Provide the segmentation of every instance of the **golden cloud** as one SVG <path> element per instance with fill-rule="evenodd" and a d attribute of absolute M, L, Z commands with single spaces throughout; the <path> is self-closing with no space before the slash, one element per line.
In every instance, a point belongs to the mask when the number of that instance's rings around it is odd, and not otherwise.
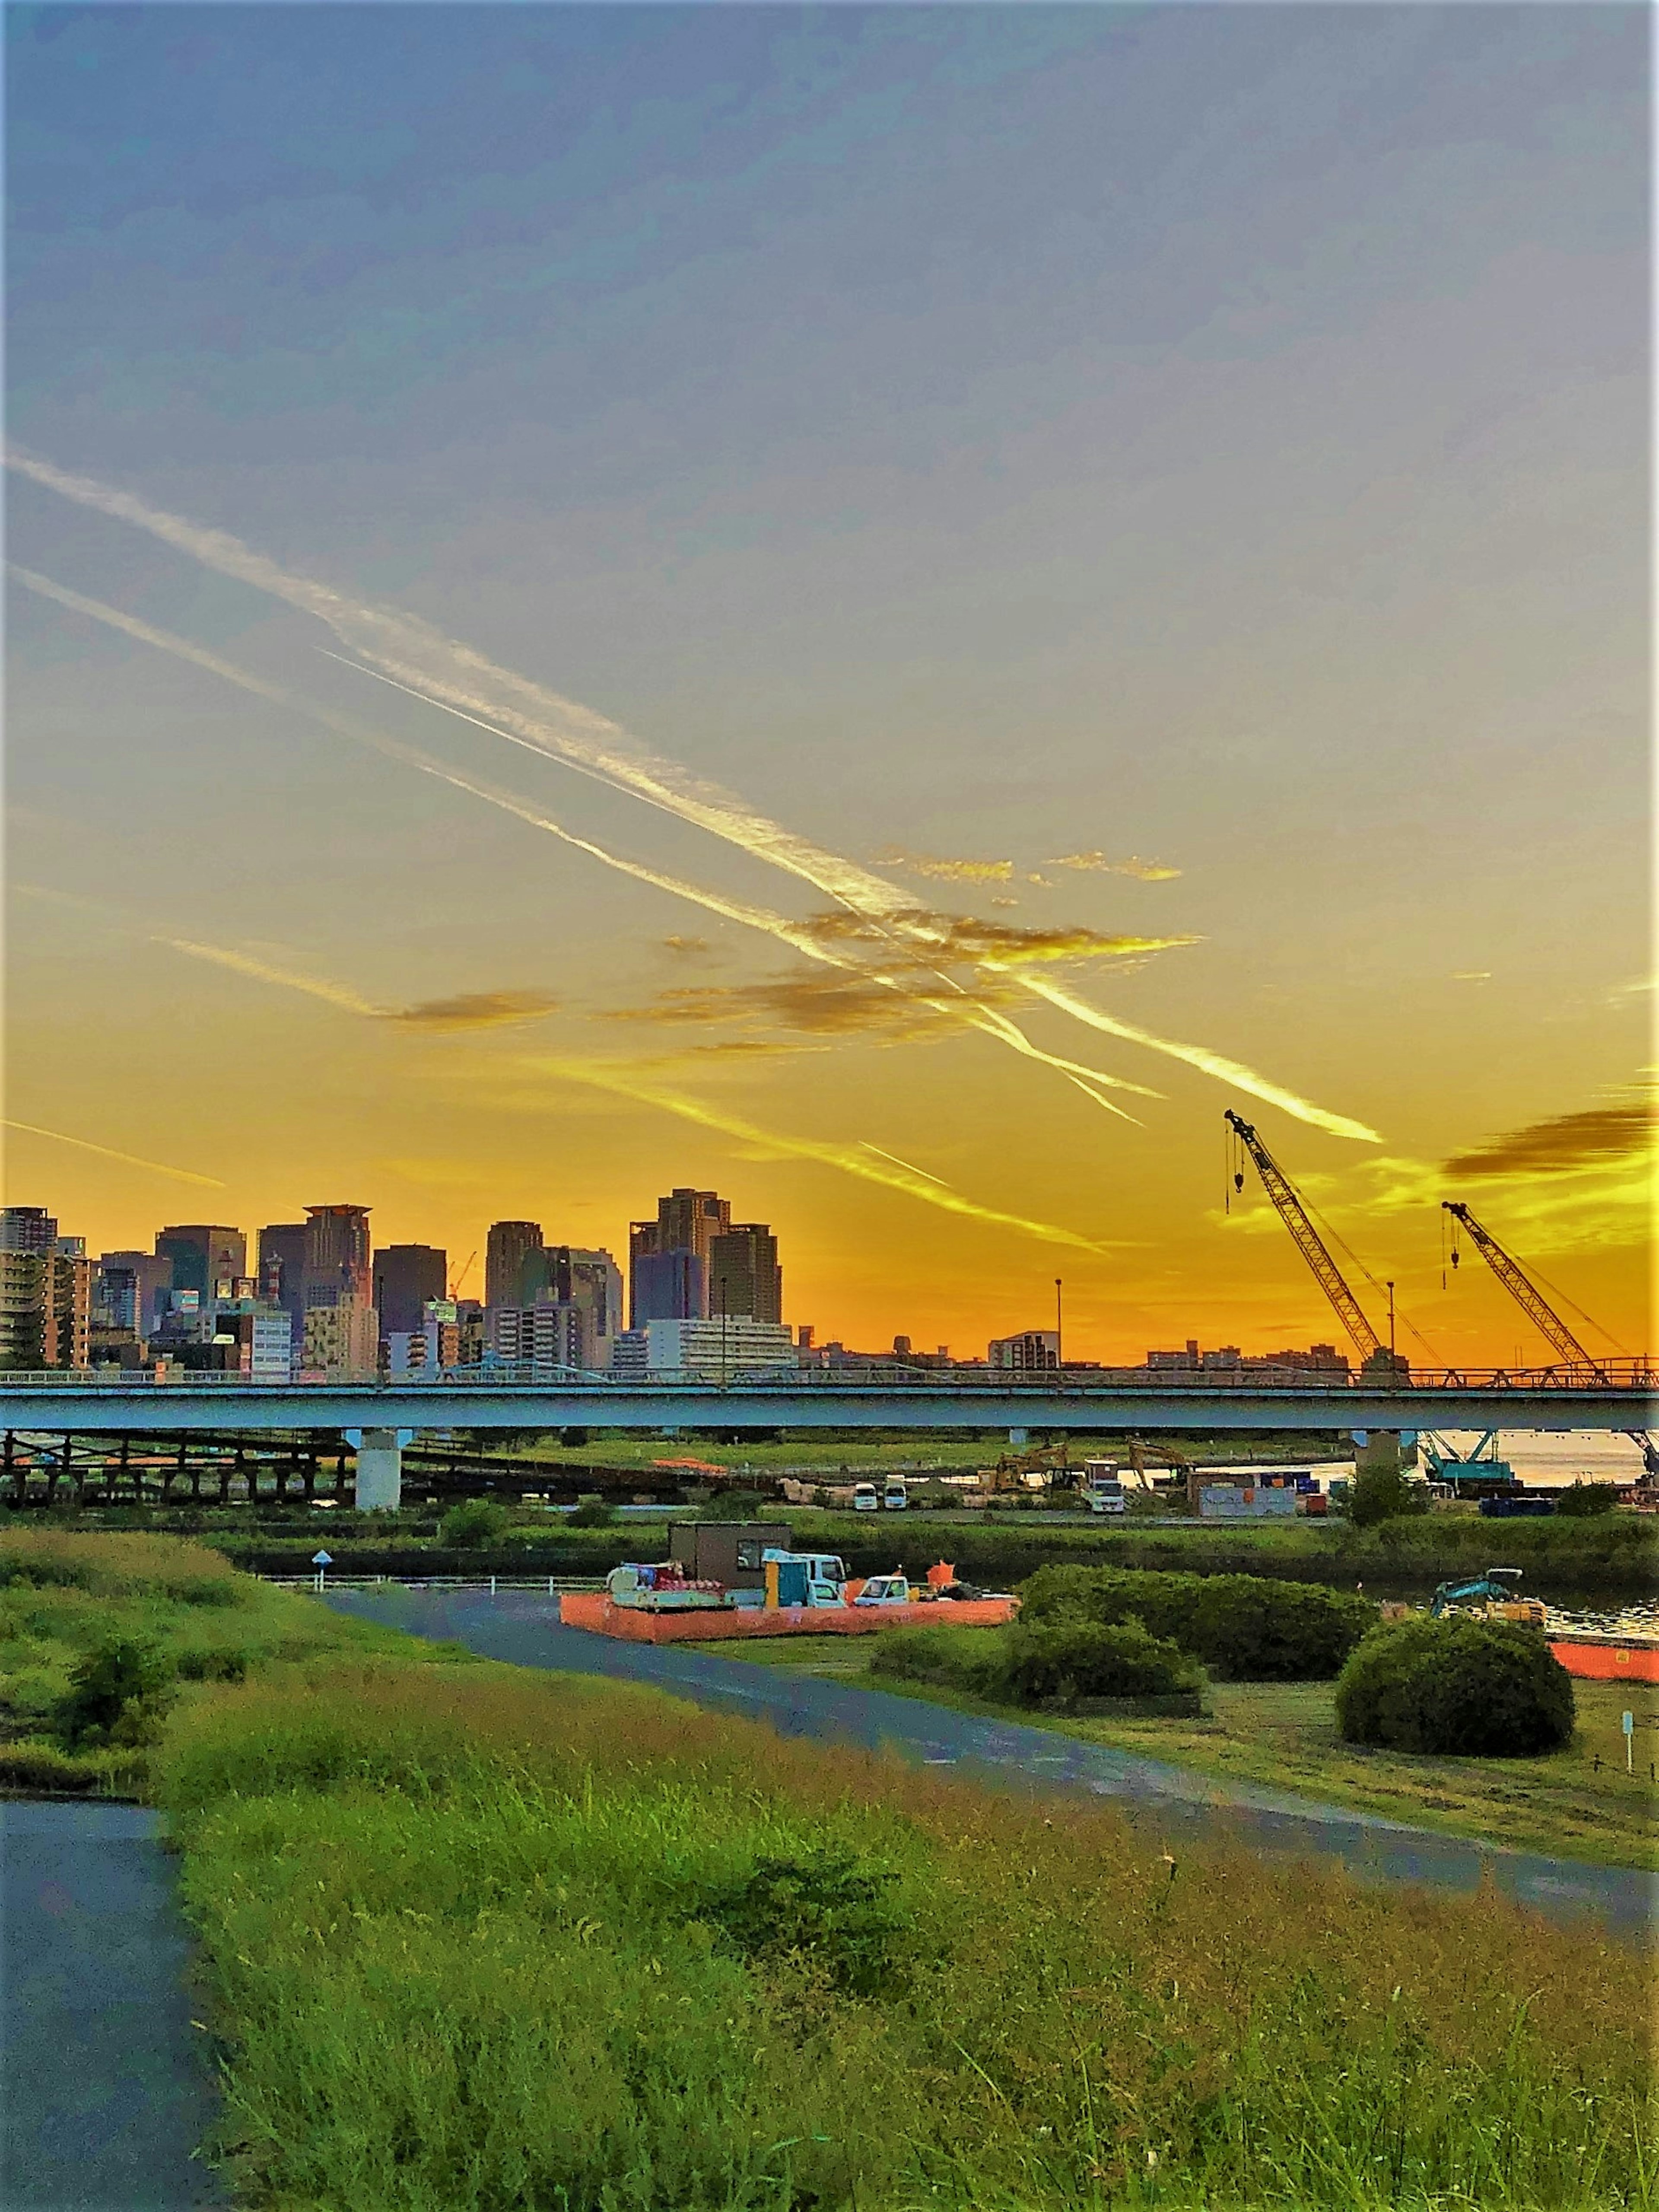
<path fill-rule="evenodd" d="M 877 864 L 935 879 L 966 882 L 1007 882 L 1013 877 L 1013 863 L 1008 860 L 987 860 L 910 855 L 890 849 Z"/>
<path fill-rule="evenodd" d="M 1623 1102 L 1545 1119 L 1492 1139 L 1444 1163 L 1445 1174 L 1479 1177 L 1558 1174 L 1644 1152 L 1653 1146 L 1656 1133 L 1655 1100 L 1649 1093 Z"/>
<path fill-rule="evenodd" d="M 1142 860 L 1137 854 L 1122 860 L 1114 860 L 1098 850 L 1056 857 L 1044 864 L 1083 872 L 1097 872 L 1121 874 L 1145 881 L 1172 880 L 1179 877 L 1182 871 L 1159 862 Z"/>
<path fill-rule="evenodd" d="M 834 909 L 809 917 L 802 927 L 816 943 L 839 945 L 854 943 L 897 954 L 913 965 L 936 966 L 991 960 L 1004 967 L 1083 958 L 1124 958 L 1200 942 L 1195 936 L 1153 937 L 1104 933 L 1083 926 L 1024 927 L 965 915 L 916 910 L 890 922 L 859 914 Z"/>
<path fill-rule="evenodd" d="M 661 992 L 647 1006 L 605 1010 L 603 1018 L 701 1025 L 730 1023 L 765 1023 L 815 1036 L 849 1035 L 878 1031 L 890 1036 L 912 1035 L 945 1025 L 938 1012 L 873 977 L 844 970 L 820 974 L 805 971 L 763 978 L 747 984 L 683 987 Z"/>
<path fill-rule="evenodd" d="M 509 1025 L 542 1018 L 556 1009 L 556 1000 L 537 992 L 502 990 L 459 994 L 416 1003 L 389 1012 L 384 1018 L 413 1028 L 453 1031 Z"/>
<path fill-rule="evenodd" d="M 709 940 L 699 935 L 676 933 L 666 935 L 661 940 L 664 948 L 679 956 L 688 957 L 707 957 L 714 950 Z"/>

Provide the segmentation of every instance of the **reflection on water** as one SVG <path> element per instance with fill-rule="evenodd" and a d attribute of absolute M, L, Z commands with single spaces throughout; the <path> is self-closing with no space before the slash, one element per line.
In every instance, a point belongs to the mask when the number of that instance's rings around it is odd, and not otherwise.
<path fill-rule="evenodd" d="M 1552 1634 L 1591 1632 L 1599 1634 L 1643 1638 L 1659 1637 L 1659 1601 L 1648 1600 L 1608 1610 L 1583 1610 L 1551 1606 L 1547 1608 L 1547 1631 Z"/>

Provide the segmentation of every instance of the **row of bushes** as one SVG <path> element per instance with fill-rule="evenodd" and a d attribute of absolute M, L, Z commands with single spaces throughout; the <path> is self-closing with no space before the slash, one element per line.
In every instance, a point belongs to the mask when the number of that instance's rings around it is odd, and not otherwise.
<path fill-rule="evenodd" d="M 1030 1625 L 1091 1624 L 1111 1626 L 1138 1620 L 1156 1638 L 1166 1638 L 1224 1680 L 1315 1680 L 1333 1678 L 1377 1619 L 1376 1607 L 1361 1596 L 1259 1576 L 1174 1574 L 1057 1565 L 1042 1569 L 1021 1587 L 1023 1623 Z"/>
<path fill-rule="evenodd" d="M 1073 1620 L 1046 1624 L 1018 1621 L 1004 1630 L 941 1626 L 889 1631 L 877 1639 L 869 1669 L 877 1677 L 915 1680 L 1004 1701 L 1034 1705 L 1087 1698 L 1159 1697 L 1201 1690 L 1206 1679 L 1202 1666 L 1170 1640 L 1155 1637 L 1137 1620 L 1111 1625 Z"/>

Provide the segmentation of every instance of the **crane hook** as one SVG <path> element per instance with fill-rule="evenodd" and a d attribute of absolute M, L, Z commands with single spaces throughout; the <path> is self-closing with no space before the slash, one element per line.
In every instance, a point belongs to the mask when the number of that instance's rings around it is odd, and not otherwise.
<path fill-rule="evenodd" d="M 1242 1171 L 1236 1171 L 1233 1177 L 1234 1190 L 1242 1193 L 1244 1187 L 1244 1176 Z"/>

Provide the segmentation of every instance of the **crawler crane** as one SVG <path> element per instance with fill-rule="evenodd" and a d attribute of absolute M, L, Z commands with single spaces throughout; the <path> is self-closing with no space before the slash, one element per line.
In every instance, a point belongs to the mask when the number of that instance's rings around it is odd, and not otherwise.
<path fill-rule="evenodd" d="M 1605 1369 L 1589 1352 L 1515 1259 L 1461 1201 L 1443 1201 L 1443 1210 L 1451 1216 L 1455 1225 L 1450 1258 L 1455 1269 L 1462 1258 L 1456 1237 L 1458 1228 L 1465 1230 L 1493 1272 L 1558 1353 L 1569 1363 L 1589 1369 L 1590 1379 L 1606 1385 L 1611 1381 Z M 1628 1431 L 1643 1455 L 1645 1484 L 1659 1482 L 1659 1449 L 1645 1431 Z"/>

